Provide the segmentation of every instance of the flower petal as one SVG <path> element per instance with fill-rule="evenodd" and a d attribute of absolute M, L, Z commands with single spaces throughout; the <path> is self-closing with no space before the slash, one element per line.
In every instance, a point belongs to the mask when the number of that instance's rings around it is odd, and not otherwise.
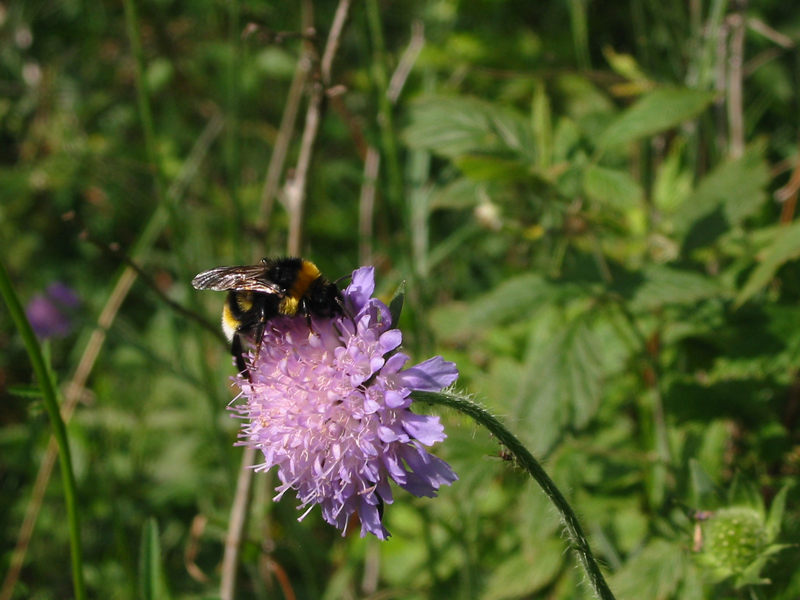
<path fill-rule="evenodd" d="M 409 359 L 408 355 L 401 353 L 394 353 L 386 362 L 386 363 L 381 370 L 382 375 L 394 374 L 400 371 Z"/>
<path fill-rule="evenodd" d="M 429 446 L 437 442 L 443 441 L 446 437 L 444 433 L 444 427 L 442 426 L 438 417 L 427 415 L 421 415 L 406 411 L 402 420 L 403 427 L 408 434 L 423 444 Z"/>
<path fill-rule="evenodd" d="M 402 333 L 396 329 L 391 329 L 381 335 L 379 341 L 383 355 L 386 354 L 394 350 L 402 344 Z"/>
<path fill-rule="evenodd" d="M 389 408 L 397 409 L 398 408 L 407 408 L 411 403 L 409 396 L 410 394 L 410 390 L 405 389 L 403 390 L 387 390 L 384 395 L 385 405 Z"/>
<path fill-rule="evenodd" d="M 458 371 L 455 364 L 449 361 L 445 361 L 441 356 L 436 356 L 406 370 L 401 372 L 398 376 L 402 385 L 413 390 L 424 391 L 438 391 L 453 383 L 458 378 Z"/>
<path fill-rule="evenodd" d="M 355 313 L 359 313 L 367 303 L 374 291 L 375 286 L 374 279 L 374 267 L 361 267 L 353 272 L 351 282 L 344 292 L 345 297 L 349 302 Z"/>

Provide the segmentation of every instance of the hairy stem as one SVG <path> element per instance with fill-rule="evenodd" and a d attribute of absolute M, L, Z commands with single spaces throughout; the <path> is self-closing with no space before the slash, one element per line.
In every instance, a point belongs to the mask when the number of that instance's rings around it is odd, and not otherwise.
<path fill-rule="evenodd" d="M 516 463 L 527 471 L 541 488 L 555 506 L 559 513 L 573 549 L 592 586 L 597 598 L 604 600 L 614 600 L 614 596 L 608 586 L 592 553 L 586 536 L 575 513 L 561 492 L 539 463 L 521 442 L 495 417 L 484 408 L 473 401 L 467 395 L 450 392 L 413 392 L 412 397 L 418 401 L 450 407 L 471 417 L 478 423 L 488 429 L 508 451 L 514 458 Z"/>

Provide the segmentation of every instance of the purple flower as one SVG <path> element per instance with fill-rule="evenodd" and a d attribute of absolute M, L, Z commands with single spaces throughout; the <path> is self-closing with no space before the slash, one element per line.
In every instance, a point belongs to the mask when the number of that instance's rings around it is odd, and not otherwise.
<path fill-rule="evenodd" d="M 29 302 L 26 308 L 26 315 L 36 335 L 41 338 L 58 337 L 64 337 L 69 334 L 72 328 L 71 314 L 79 307 L 80 301 L 76 293 L 68 286 L 60 282 L 54 282 L 48 286 L 45 294 L 37 294 Z"/>
<path fill-rule="evenodd" d="M 247 419 L 242 432 L 242 444 L 262 450 L 266 461 L 255 469 L 265 470 L 278 465 L 277 501 L 290 489 L 296 490 L 301 508 L 308 508 L 301 519 L 318 503 L 325 521 L 345 531 L 351 515 L 358 512 L 362 538 L 368 531 L 383 540 L 390 536 L 381 521 L 383 505 L 393 501 L 389 479 L 416 496 L 434 497 L 441 484 L 450 484 L 458 478 L 447 463 L 429 453 L 423 448 L 446 438 L 438 417 L 411 413 L 411 391 L 438 391 L 454 382 L 458 375 L 455 365 L 437 357 L 403 370 L 409 356 L 396 351 L 402 342 L 402 332 L 391 328 L 391 317 L 387 306 L 371 296 L 374 290 L 374 269 L 365 267 L 354 271 L 351 284 L 343 293 L 348 314 L 332 319 L 312 319 L 311 329 L 304 317 L 281 317 L 270 321 L 257 359 L 250 364 L 251 383 L 241 376 L 236 380 L 246 401 L 235 409 Z"/>

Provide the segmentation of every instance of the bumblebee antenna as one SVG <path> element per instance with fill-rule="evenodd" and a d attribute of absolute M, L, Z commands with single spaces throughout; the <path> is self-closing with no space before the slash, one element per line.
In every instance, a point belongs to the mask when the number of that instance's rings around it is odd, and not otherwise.
<path fill-rule="evenodd" d="M 352 274 L 346 274 L 335 280 L 334 282 L 337 286 L 338 288 L 338 284 L 342 281 L 346 279 L 350 279 L 352 278 Z"/>

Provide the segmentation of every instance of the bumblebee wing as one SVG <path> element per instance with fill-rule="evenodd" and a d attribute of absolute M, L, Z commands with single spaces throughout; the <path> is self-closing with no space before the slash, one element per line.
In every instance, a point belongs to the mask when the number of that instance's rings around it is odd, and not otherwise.
<path fill-rule="evenodd" d="M 219 267 L 199 274 L 192 280 L 192 284 L 195 289 L 221 291 L 233 290 L 240 291 L 254 291 L 271 294 L 283 295 L 283 290 L 278 286 L 265 278 L 265 266 L 261 265 L 243 266 Z"/>

